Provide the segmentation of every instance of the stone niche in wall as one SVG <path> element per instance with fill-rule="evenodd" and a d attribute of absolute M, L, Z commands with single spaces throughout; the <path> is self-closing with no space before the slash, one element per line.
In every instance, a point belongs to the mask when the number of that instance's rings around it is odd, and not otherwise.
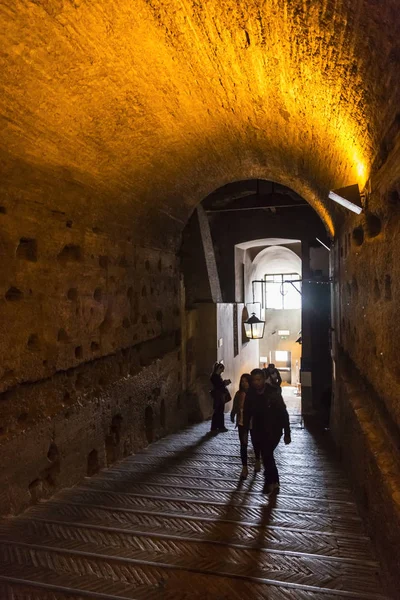
<path fill-rule="evenodd" d="M 42 207 L 15 205 L 4 208 L 0 215 L 3 237 L 1 258 L 0 317 L 1 321 L 0 358 L 0 442 L 1 451 L 0 512 L 14 513 L 65 486 L 71 485 L 166 433 L 186 424 L 187 418 L 184 405 L 177 411 L 177 399 L 181 394 L 180 367 L 180 295 L 178 263 L 174 252 L 135 246 L 129 237 L 80 226 L 78 222 Z"/>

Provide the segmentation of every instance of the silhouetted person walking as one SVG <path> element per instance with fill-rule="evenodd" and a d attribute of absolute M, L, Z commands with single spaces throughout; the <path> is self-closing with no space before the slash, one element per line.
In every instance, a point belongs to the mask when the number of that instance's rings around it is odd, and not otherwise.
<path fill-rule="evenodd" d="M 252 426 L 252 435 L 261 448 L 261 453 L 265 470 L 264 474 L 265 480 L 263 493 L 269 494 L 279 490 L 279 476 L 274 457 L 274 451 L 281 438 L 283 429 L 285 444 L 289 444 L 291 440 L 290 426 L 288 413 L 280 392 L 280 388 L 267 383 L 265 378 L 264 371 L 260 369 L 254 369 L 251 373 L 251 386 L 246 395 L 244 406 L 244 425 L 247 430 Z"/>
<path fill-rule="evenodd" d="M 231 397 L 227 387 L 231 382 L 230 380 L 223 380 L 221 376 L 225 368 L 223 364 L 216 362 L 214 365 L 213 371 L 210 378 L 213 388 L 210 392 L 213 399 L 213 408 L 214 410 L 211 425 L 211 431 L 216 433 L 221 432 L 226 432 L 229 430 L 225 427 L 224 418 L 224 412 L 225 404 L 231 400 Z"/>
<path fill-rule="evenodd" d="M 241 479 L 246 479 L 248 475 L 248 437 L 249 431 L 244 426 L 244 405 L 246 394 L 250 387 L 251 375 L 249 374 L 242 374 L 240 381 L 239 389 L 236 393 L 233 401 L 233 405 L 231 413 L 231 421 L 234 422 L 236 417 L 236 425 L 238 429 L 240 445 L 240 451 L 242 466 Z M 254 469 L 256 474 L 259 472 L 261 467 L 260 462 L 260 446 L 254 441 L 253 436 L 252 429 L 250 429 L 250 436 L 251 438 L 256 460 Z"/>

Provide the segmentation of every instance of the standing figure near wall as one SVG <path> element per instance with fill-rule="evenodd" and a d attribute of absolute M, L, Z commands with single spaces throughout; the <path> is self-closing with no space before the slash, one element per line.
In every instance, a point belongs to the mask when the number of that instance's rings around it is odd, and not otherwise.
<path fill-rule="evenodd" d="M 246 479 L 248 475 L 248 455 L 247 451 L 248 443 L 248 431 L 244 426 L 244 415 L 243 413 L 246 394 L 250 387 L 251 375 L 246 373 L 241 376 L 239 388 L 235 395 L 233 402 L 233 407 L 231 413 L 231 420 L 234 424 L 236 416 L 236 425 L 238 429 L 240 445 L 240 451 L 242 466 L 241 479 Z M 258 473 L 261 467 L 260 462 L 260 447 L 256 440 L 254 440 L 250 423 L 250 435 L 256 458 L 254 472 Z"/>
<path fill-rule="evenodd" d="M 260 445 L 262 458 L 265 470 L 264 474 L 265 480 L 263 493 L 270 494 L 279 490 L 279 476 L 274 457 L 274 451 L 282 436 L 283 429 L 285 445 L 291 443 L 291 433 L 288 413 L 280 391 L 280 387 L 275 387 L 267 383 L 262 369 L 254 369 L 251 373 L 251 386 L 246 396 L 244 407 L 244 427 L 249 430 L 251 422 L 253 439 Z"/>
<path fill-rule="evenodd" d="M 231 400 L 231 397 L 227 387 L 231 382 L 229 379 L 223 380 L 221 376 L 225 369 L 224 364 L 217 362 L 214 365 L 213 371 L 210 378 L 213 388 L 210 393 L 213 399 L 213 408 L 214 410 L 211 425 L 211 431 L 215 433 L 226 432 L 229 430 L 225 427 L 224 416 L 224 412 L 225 404 Z"/>

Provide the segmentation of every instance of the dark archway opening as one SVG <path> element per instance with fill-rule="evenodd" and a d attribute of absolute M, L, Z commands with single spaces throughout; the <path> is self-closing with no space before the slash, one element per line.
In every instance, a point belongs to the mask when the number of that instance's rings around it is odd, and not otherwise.
<path fill-rule="evenodd" d="M 245 180 L 226 185 L 207 196 L 198 207 L 185 228 L 181 252 L 185 281 L 187 311 L 195 311 L 195 330 L 191 329 L 186 347 L 191 349 L 186 356 L 189 388 L 196 396 L 203 413 L 207 395 L 208 375 L 214 360 L 224 360 L 227 375 L 232 381 L 231 394 L 236 391 L 241 373 L 259 366 L 260 354 L 254 340 L 249 341 L 243 334 L 242 315 L 246 309 L 251 313 L 251 299 L 246 289 L 246 270 L 258 254 L 270 245 L 288 247 L 295 242 L 299 245 L 296 250 L 300 264 L 302 304 L 301 322 L 298 328 L 282 324 L 277 331 L 290 332 L 294 344 L 301 336 L 297 368 L 300 372 L 303 415 L 318 415 L 322 398 L 326 396 L 326 389 L 331 385 L 332 363 L 330 352 L 330 323 L 329 240 L 324 224 L 310 204 L 292 190 L 275 182 L 256 180 Z M 291 379 L 296 378 L 291 368 L 286 366 L 291 372 Z"/>

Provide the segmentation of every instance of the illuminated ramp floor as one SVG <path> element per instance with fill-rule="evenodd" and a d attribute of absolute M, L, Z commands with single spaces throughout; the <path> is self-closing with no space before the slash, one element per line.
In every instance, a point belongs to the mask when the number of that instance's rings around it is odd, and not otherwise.
<path fill-rule="evenodd" d="M 351 598 L 376 600 L 386 598 L 379 565 L 358 513 L 347 482 L 340 468 L 319 443 L 295 421 L 293 428 L 293 443 L 288 448 L 281 444 L 277 453 L 281 477 L 281 491 L 273 501 L 261 495 L 262 476 L 251 474 L 246 482 L 238 484 L 240 465 L 236 430 L 212 438 L 208 434 L 209 424 L 205 423 L 159 441 L 140 453 L 31 509 L 20 517 L 3 521 L 1 525 L 0 578 L 0 598 L 19 600 L 115 599 L 166 600 L 201 599 L 338 600 Z"/>

